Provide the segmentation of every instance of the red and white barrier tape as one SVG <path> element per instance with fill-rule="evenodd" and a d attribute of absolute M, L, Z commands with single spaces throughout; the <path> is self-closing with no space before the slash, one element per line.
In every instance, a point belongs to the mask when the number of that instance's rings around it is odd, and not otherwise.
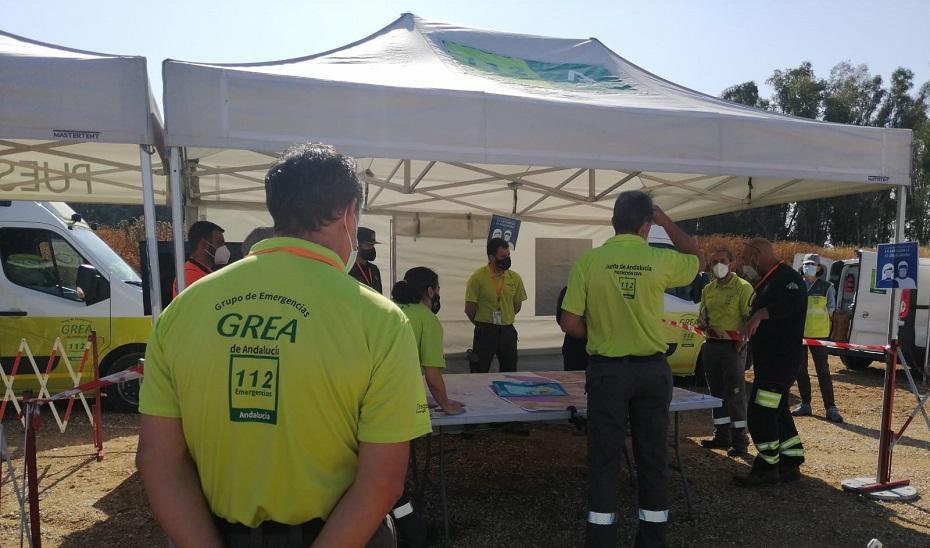
<path fill-rule="evenodd" d="M 690 325 L 666 319 L 662 319 L 663 323 L 676 327 L 678 327 L 710 339 L 741 340 L 739 333 L 735 331 L 726 331 L 710 329 L 702 330 Z M 803 343 L 808 346 L 818 346 L 849 349 L 867 350 L 878 352 L 884 352 L 886 347 L 881 346 L 863 345 L 804 338 Z"/>
<path fill-rule="evenodd" d="M 83 392 L 126 381 L 137 379 L 143 377 L 144 368 L 141 365 L 132 367 L 87 383 L 57 394 L 49 398 L 40 400 L 39 403 L 42 404 L 49 402 L 71 397 Z"/>

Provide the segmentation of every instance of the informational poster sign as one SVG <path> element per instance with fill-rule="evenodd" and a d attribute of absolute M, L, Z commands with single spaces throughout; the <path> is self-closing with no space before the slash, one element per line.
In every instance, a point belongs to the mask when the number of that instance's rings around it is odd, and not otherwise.
<path fill-rule="evenodd" d="M 516 249 L 517 240 L 521 222 L 520 220 L 497 215 L 492 215 L 488 235 L 488 241 L 494 238 L 502 238 L 509 243 L 512 249 Z"/>
<path fill-rule="evenodd" d="M 911 289 L 917 289 L 918 262 L 918 242 L 905 242 L 893 244 L 879 244 L 877 252 L 877 273 L 875 279 L 875 288 L 886 289 L 890 288 Z"/>

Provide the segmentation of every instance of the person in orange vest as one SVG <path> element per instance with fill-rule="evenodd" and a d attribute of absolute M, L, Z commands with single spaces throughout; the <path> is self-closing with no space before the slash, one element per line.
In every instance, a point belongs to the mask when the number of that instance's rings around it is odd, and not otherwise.
<path fill-rule="evenodd" d="M 185 288 L 211 273 L 219 266 L 227 264 L 231 253 L 225 244 L 224 229 L 214 223 L 207 221 L 197 221 L 190 226 L 188 233 L 188 241 L 190 248 L 190 254 L 188 259 L 185 263 Z M 176 278 L 173 285 L 172 299 L 178 296 L 178 284 Z"/>

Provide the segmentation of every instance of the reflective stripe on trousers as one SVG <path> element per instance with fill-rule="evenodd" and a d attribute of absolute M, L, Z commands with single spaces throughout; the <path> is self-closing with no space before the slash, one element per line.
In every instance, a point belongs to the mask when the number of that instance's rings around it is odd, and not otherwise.
<path fill-rule="evenodd" d="M 639 511 L 639 520 L 644 521 L 656 523 L 667 522 L 668 520 L 669 511 L 667 510 L 655 511 L 651 510 L 647 510 L 640 508 Z"/>
<path fill-rule="evenodd" d="M 782 395 L 775 392 L 772 392 L 758 389 L 754 403 L 763 407 L 774 409 L 778 408 Z"/>
<path fill-rule="evenodd" d="M 617 521 L 617 513 L 602 513 L 589 511 L 587 518 L 588 523 L 599 525 L 614 525 Z"/>
<path fill-rule="evenodd" d="M 412 502 L 408 501 L 408 502 L 392 510 L 392 515 L 397 519 L 402 518 L 412 513 L 413 509 Z"/>

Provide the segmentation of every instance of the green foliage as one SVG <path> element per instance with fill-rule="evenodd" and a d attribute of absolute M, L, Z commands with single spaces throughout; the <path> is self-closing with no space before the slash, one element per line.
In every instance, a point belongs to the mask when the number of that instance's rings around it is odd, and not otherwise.
<path fill-rule="evenodd" d="M 826 84 L 824 96 L 824 121 L 855 125 L 871 125 L 878 107 L 888 92 L 882 88 L 882 78 L 877 75 L 873 77 L 870 73 L 866 65 L 853 66 L 848 62 L 841 62 L 831 70 L 830 77 Z"/>
<path fill-rule="evenodd" d="M 742 84 L 735 85 L 727 88 L 721 93 L 721 98 L 733 102 L 765 110 L 769 110 L 771 106 L 770 101 L 760 98 L 757 84 L 753 81 L 749 81 Z"/>
<path fill-rule="evenodd" d="M 810 62 L 805 61 L 798 68 L 782 70 L 775 70 L 770 78 L 765 81 L 774 88 L 773 104 L 776 110 L 801 117 L 816 119 L 822 111 L 822 104 L 827 86 L 826 82 L 816 77 Z"/>
<path fill-rule="evenodd" d="M 123 222 L 133 223 L 137 219 L 143 216 L 143 207 L 139 205 L 113 204 L 73 203 L 69 203 L 69 206 L 82 216 L 88 223 L 95 223 L 99 225 L 116 226 Z M 155 206 L 156 221 L 165 222 L 171 222 L 171 211 L 169 206 Z"/>
<path fill-rule="evenodd" d="M 867 66 L 842 62 L 833 67 L 827 80 L 817 77 L 810 62 L 804 62 L 798 67 L 774 71 L 766 81 L 774 89 L 771 103 L 760 98 L 757 85 L 751 81 L 726 88 L 721 94 L 721 98 L 747 105 L 781 112 L 797 116 L 844 124 L 911 129 L 914 133 L 914 149 L 911 186 L 907 195 L 905 239 L 930 242 L 930 111 L 930 83 L 925 83 L 914 93 L 913 71 L 900 67 L 892 73 L 889 86 L 885 87 L 881 76 L 871 74 Z M 896 201 L 892 190 L 862 193 L 719 215 L 683 223 L 696 234 L 709 234 L 730 231 L 739 226 L 744 235 L 759 235 L 773 239 L 793 239 L 821 244 L 829 242 L 835 245 L 870 246 L 893 239 Z"/>

